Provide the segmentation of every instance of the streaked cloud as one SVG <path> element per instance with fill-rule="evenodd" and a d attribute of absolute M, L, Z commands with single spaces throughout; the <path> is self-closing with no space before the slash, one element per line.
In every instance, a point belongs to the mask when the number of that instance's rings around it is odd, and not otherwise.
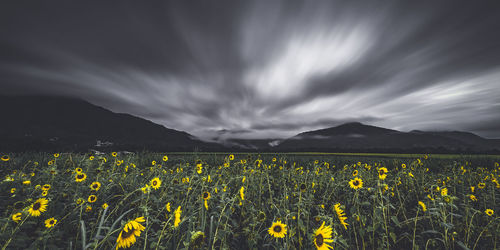
<path fill-rule="evenodd" d="M 0 14 L 5 21 L 0 24 L 0 80 L 4 94 L 53 94 L 80 97 L 117 112 L 130 113 L 162 124 L 167 127 L 186 131 L 207 140 L 223 140 L 231 138 L 283 138 L 308 130 L 324 128 L 354 121 L 403 130 L 467 130 L 489 137 L 500 137 L 500 84 L 500 15 L 494 2 L 473 3 L 469 1 L 420 1 L 416 2 L 384 1 L 357 2 L 349 1 L 244 1 L 143 3 L 137 2 L 105 2 L 97 9 L 91 4 L 57 2 L 35 3 L 29 10 L 16 3 L 3 3 Z"/>

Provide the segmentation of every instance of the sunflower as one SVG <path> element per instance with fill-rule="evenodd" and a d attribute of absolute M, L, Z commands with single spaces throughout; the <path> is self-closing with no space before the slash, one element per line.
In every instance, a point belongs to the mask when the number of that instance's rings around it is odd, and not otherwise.
<path fill-rule="evenodd" d="M 229 160 L 231 160 L 231 161 L 235 159 L 233 158 L 235 158 L 233 154 L 232 154 L 230 155 L 229 156 Z"/>
<path fill-rule="evenodd" d="M 163 156 L 163 161 L 166 161 L 164 162 L 168 161 L 168 156 L 164 155 L 166 156 Z"/>
<path fill-rule="evenodd" d="M 95 157 L 92 155 L 89 157 L 90 162 L 91 161 L 93 161 Z"/>
<path fill-rule="evenodd" d="M 87 175 L 85 173 L 81 172 L 79 174 L 78 172 L 75 176 L 75 180 L 76 182 L 80 182 L 84 181 L 87 177 Z"/>
<path fill-rule="evenodd" d="M 89 204 L 85 209 L 86 212 L 88 212 L 92 211 L 92 208 Z"/>
<path fill-rule="evenodd" d="M 95 203 L 93 202 L 97 201 L 97 196 L 95 195 L 90 195 L 88 198 L 88 202 L 91 203 Z"/>
<path fill-rule="evenodd" d="M 303 183 L 300 185 L 300 190 L 301 192 L 305 192 L 307 187 L 307 185 Z"/>
<path fill-rule="evenodd" d="M 48 191 L 47 190 L 43 190 L 45 191 L 42 191 L 41 195 L 43 196 L 47 196 L 48 195 Z"/>
<path fill-rule="evenodd" d="M 204 198 L 204 205 L 206 209 L 207 211 L 208 209 L 208 200 L 209 200 L 211 196 L 209 192 L 205 192 L 202 195 L 203 200 Z"/>
<path fill-rule="evenodd" d="M 470 200 L 475 201 L 477 201 L 477 199 L 475 195 L 471 194 L 469 196 Z"/>
<path fill-rule="evenodd" d="M 332 235 L 332 228 L 329 226 L 324 227 L 325 223 L 324 221 L 321 226 L 314 232 L 314 244 L 318 250 L 325 250 L 332 249 L 334 248 L 326 243 L 331 243 L 334 241 L 331 239 Z"/>
<path fill-rule="evenodd" d="M 174 227 L 178 227 L 178 226 L 181 221 L 181 212 L 182 214 L 181 206 L 177 206 L 179 207 L 175 210 L 174 214 L 175 218 L 174 223 Z"/>
<path fill-rule="evenodd" d="M 16 188 L 11 188 L 10 193 L 12 193 L 12 194 L 16 192 Z"/>
<path fill-rule="evenodd" d="M 284 238 L 287 233 L 286 225 L 281 223 L 281 222 L 279 219 L 276 223 L 275 221 L 268 230 L 269 234 L 274 237 L 277 238 Z"/>
<path fill-rule="evenodd" d="M 442 188 L 441 191 L 441 196 L 447 196 L 448 194 L 448 189 L 446 188 Z"/>
<path fill-rule="evenodd" d="M 488 216 L 493 216 L 494 212 L 492 209 L 486 209 L 485 212 Z"/>
<path fill-rule="evenodd" d="M 241 200 L 245 200 L 244 197 L 244 187 L 243 185 L 240 189 L 240 196 Z"/>
<path fill-rule="evenodd" d="M 352 174 L 353 178 L 354 177 L 358 175 L 358 170 L 354 170 Z"/>
<path fill-rule="evenodd" d="M 111 153 L 112 157 L 116 157 L 117 156 L 117 152 L 113 152 Z"/>
<path fill-rule="evenodd" d="M 426 212 L 427 209 L 425 203 L 421 202 L 423 201 L 418 201 L 418 205 L 420 205 L 422 209 L 423 212 Z"/>
<path fill-rule="evenodd" d="M 171 212 L 171 206 L 170 202 L 168 202 L 165 207 L 168 212 Z"/>
<path fill-rule="evenodd" d="M 155 189 L 156 190 L 160 187 L 162 182 L 161 181 L 158 177 L 155 178 L 150 181 L 150 183 L 151 187 Z"/>
<path fill-rule="evenodd" d="M 45 226 L 46 228 L 50 228 L 54 226 L 57 222 L 57 220 L 56 219 L 52 217 L 53 218 L 50 218 L 46 220 L 45 221 Z"/>
<path fill-rule="evenodd" d="M 41 215 L 41 213 L 45 212 L 47 209 L 48 200 L 44 198 L 39 198 L 41 199 L 37 199 L 30 207 L 28 211 L 31 216 L 37 217 Z"/>
<path fill-rule="evenodd" d="M 5 162 L 10 160 L 10 157 L 7 155 L 3 155 L 0 159 Z"/>
<path fill-rule="evenodd" d="M 199 231 L 195 232 L 192 232 L 192 234 L 189 245 L 189 249 L 201 249 L 205 236 L 205 235 L 203 232 Z"/>
<path fill-rule="evenodd" d="M 18 212 L 18 213 L 13 214 L 11 217 L 13 221 L 17 223 L 17 222 L 21 220 L 22 213 Z"/>
<path fill-rule="evenodd" d="M 101 185 L 101 183 L 99 182 L 93 182 L 90 186 L 90 188 L 94 191 L 98 191 L 100 189 Z"/>
<path fill-rule="evenodd" d="M 208 192 L 204 192 L 202 196 L 203 199 L 205 200 L 209 200 L 211 198 L 211 194 Z"/>
<path fill-rule="evenodd" d="M 344 227 L 346 230 L 348 225 L 345 221 L 347 219 L 346 215 L 341 207 L 340 208 L 341 204 L 339 203 L 338 203 L 334 205 L 334 209 L 340 222 Z"/>
<path fill-rule="evenodd" d="M 105 209 L 109 207 L 110 206 L 106 203 L 104 203 L 103 205 L 102 203 L 102 208 Z"/>
<path fill-rule="evenodd" d="M 388 169 L 384 167 L 382 167 L 378 169 L 378 171 L 379 179 L 383 180 L 387 177 Z"/>
<path fill-rule="evenodd" d="M 51 186 L 50 184 L 45 184 L 42 186 L 42 190 L 46 191 L 50 190 Z"/>
<path fill-rule="evenodd" d="M 56 158 L 57 158 L 61 155 L 59 153 L 55 153 L 52 155 Z"/>
<path fill-rule="evenodd" d="M 484 183 L 479 183 L 478 186 L 479 189 L 484 189 L 486 186 L 486 184 Z"/>
<path fill-rule="evenodd" d="M 145 227 L 140 223 L 145 221 L 144 217 L 139 217 L 135 219 L 130 221 L 126 224 L 125 225 L 119 235 L 116 241 L 117 245 L 116 249 L 123 248 L 128 248 L 134 244 L 135 244 L 136 240 L 136 235 L 138 238 L 141 234 L 141 232 L 145 230 Z"/>
<path fill-rule="evenodd" d="M 350 181 L 349 182 L 350 187 L 356 190 L 357 189 L 359 189 L 363 187 L 363 181 L 359 178 L 355 177 L 357 178 L 355 178 Z"/>

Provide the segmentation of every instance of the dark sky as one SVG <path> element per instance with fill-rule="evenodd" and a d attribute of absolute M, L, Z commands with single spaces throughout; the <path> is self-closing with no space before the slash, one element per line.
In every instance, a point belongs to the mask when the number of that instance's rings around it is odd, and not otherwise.
<path fill-rule="evenodd" d="M 3 1 L 0 6 L 0 90 L 4 95 L 49 94 L 75 96 L 117 112 L 126 112 L 206 139 L 236 137 L 242 138 L 287 137 L 303 131 L 328 127 L 354 121 L 401 130 L 466 130 L 491 138 L 500 138 L 500 7 L 493 1 L 289 1 L 157 1 L 66 1 Z"/>

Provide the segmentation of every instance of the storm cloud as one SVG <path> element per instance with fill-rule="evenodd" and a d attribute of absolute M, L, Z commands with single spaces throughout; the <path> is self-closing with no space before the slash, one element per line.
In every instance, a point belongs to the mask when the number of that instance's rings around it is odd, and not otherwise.
<path fill-rule="evenodd" d="M 177 1 L 159 2 L 115 1 L 78 3 L 65 1 L 35 2 L 3 2 L 0 9 L 0 86 L 3 94 L 16 95 L 35 94 L 75 96 L 117 112 L 129 113 L 205 139 L 218 138 L 224 133 L 224 138 L 284 138 L 307 130 L 324 128 L 354 121 L 401 130 L 467 130 L 489 138 L 500 138 L 500 6 L 494 1 L 263 1 Z"/>

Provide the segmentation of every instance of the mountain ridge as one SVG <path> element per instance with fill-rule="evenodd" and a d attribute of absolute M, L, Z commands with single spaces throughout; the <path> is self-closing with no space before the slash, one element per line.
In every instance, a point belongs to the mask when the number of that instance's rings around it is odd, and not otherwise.
<path fill-rule="evenodd" d="M 406 132 L 369 125 L 358 122 L 351 122 L 332 127 L 302 132 L 286 139 L 229 139 L 217 143 L 203 141 L 186 132 L 168 128 L 145 119 L 124 113 L 116 113 L 78 98 L 46 96 L 0 96 L 0 105 L 4 119 L 0 123 L 0 151 L 84 151 L 97 149 L 102 150 L 117 150 L 138 151 L 142 150 L 159 151 L 234 151 L 291 152 L 310 151 L 333 152 L 422 152 L 431 153 L 435 152 L 454 153 L 500 153 L 500 139 L 487 139 L 470 132 L 458 131 L 426 131 L 414 130 Z"/>

